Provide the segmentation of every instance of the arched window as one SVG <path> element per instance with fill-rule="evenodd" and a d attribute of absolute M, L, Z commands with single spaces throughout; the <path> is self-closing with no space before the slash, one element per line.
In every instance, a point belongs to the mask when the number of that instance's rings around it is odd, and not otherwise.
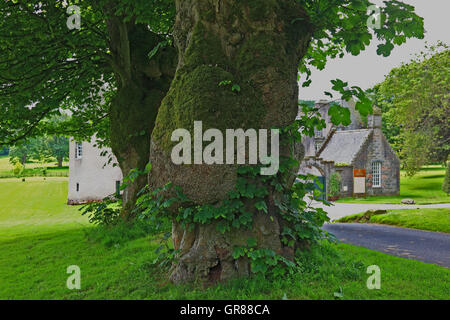
<path fill-rule="evenodd" d="M 381 175 L 382 165 L 381 161 L 374 161 L 372 164 L 372 187 L 381 187 Z"/>

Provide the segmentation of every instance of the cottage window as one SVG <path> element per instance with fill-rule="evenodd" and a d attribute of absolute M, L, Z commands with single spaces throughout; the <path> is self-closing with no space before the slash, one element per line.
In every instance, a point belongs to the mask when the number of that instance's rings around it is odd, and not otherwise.
<path fill-rule="evenodd" d="M 83 149 L 82 142 L 76 142 L 75 145 L 75 159 L 81 159 L 83 154 Z"/>
<path fill-rule="evenodd" d="M 317 130 L 316 128 L 315 133 L 315 137 L 320 138 L 324 137 L 323 136 L 323 134 L 322 130 Z"/>
<path fill-rule="evenodd" d="M 376 161 L 372 163 L 372 187 L 381 187 L 381 170 L 382 166 L 381 161 Z"/>

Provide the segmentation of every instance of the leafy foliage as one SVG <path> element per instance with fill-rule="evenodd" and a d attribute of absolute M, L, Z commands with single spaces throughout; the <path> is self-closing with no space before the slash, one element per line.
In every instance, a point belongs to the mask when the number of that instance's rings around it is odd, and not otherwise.
<path fill-rule="evenodd" d="M 45 134 L 69 134 L 80 140 L 88 140 L 95 132 L 101 141 L 108 141 L 109 136 L 108 127 L 109 105 L 118 85 L 114 74 L 120 67 L 110 44 L 117 40 L 112 30 L 118 25 L 144 23 L 156 34 L 167 35 L 170 31 L 174 20 L 175 10 L 174 2 L 167 0 L 145 1 L 130 1 L 88 0 L 70 1 L 54 0 L 48 1 L 29 0 L 25 1 L 3 1 L 0 5 L 0 27 L 3 31 L 0 37 L 0 145 L 12 145 L 28 137 Z M 81 29 L 68 30 L 66 23 L 69 16 L 66 11 L 69 5 L 77 5 L 81 10 Z M 65 125 L 49 126 L 45 120 L 63 113 L 71 113 L 73 117 L 65 119 Z M 148 47 L 148 53 L 156 49 Z M 131 46 L 128 40 L 125 46 Z"/>
<path fill-rule="evenodd" d="M 330 176 L 330 192 L 332 196 L 336 196 L 340 195 L 341 179 L 341 177 L 339 173 L 335 172 Z"/>
<path fill-rule="evenodd" d="M 374 35 L 380 43 L 378 45 L 377 54 L 386 57 L 390 55 L 395 45 L 401 45 L 409 38 L 424 38 L 424 32 L 423 19 L 414 13 L 414 7 L 399 1 L 384 1 L 384 7 L 380 7 L 380 28 L 371 29 L 367 22 L 369 18 L 368 9 L 373 3 L 367 0 L 342 0 L 338 1 L 332 0 L 324 1 L 302 0 L 303 5 L 309 16 L 315 31 L 307 54 L 299 64 L 299 73 L 304 76 L 303 87 L 311 85 L 311 67 L 322 70 L 326 67 L 327 59 L 341 58 L 347 53 L 358 55 L 373 41 Z M 332 81 L 332 89 L 341 94 L 341 99 L 347 100 L 353 96 L 357 100 L 356 108 L 363 116 L 371 112 L 372 104 L 366 95 L 359 87 L 355 86 L 348 88 L 348 83 L 337 79 Z M 334 108 L 335 118 L 342 123 L 348 122 L 347 115 L 343 114 L 338 108 Z M 334 97 L 330 92 L 324 93 L 332 98 Z M 294 21 L 291 23 L 300 23 L 300 21 Z"/>
<path fill-rule="evenodd" d="M 428 51 L 420 54 L 410 62 L 392 70 L 385 80 L 374 88 L 374 95 L 377 102 L 381 107 L 383 112 L 384 132 L 399 154 L 403 165 L 409 175 L 413 175 L 425 164 L 429 162 L 446 162 L 450 149 L 450 108 L 448 96 L 450 79 L 450 52 L 447 45 L 439 43 L 436 45 L 428 47 Z"/>
<path fill-rule="evenodd" d="M 92 202 L 88 204 L 83 206 L 79 209 L 82 213 L 82 215 L 87 215 L 90 223 L 98 225 L 112 225 L 116 224 L 119 220 L 120 212 L 121 207 L 119 202 L 115 198 L 108 197 L 99 202 Z"/>
<path fill-rule="evenodd" d="M 151 31 L 166 38 L 155 46 L 147 48 L 147 56 L 150 60 L 169 42 L 175 15 L 175 6 L 172 0 L 138 1 L 120 0 L 116 1 L 100 0 L 88 0 L 68 1 L 56 0 L 48 1 L 31 0 L 26 1 L 5 1 L 0 4 L 0 26 L 3 31 L 0 37 L 0 115 L 0 144 L 12 144 L 31 136 L 44 133 L 55 134 L 69 134 L 84 141 L 95 133 L 100 140 L 107 144 L 109 137 L 109 105 L 118 85 L 114 73 L 120 73 L 121 68 L 110 45 L 116 39 L 109 26 L 146 24 Z M 413 7 L 400 1 L 386 1 L 381 9 L 381 28 L 372 30 L 367 25 L 368 16 L 367 9 L 373 4 L 368 0 L 301 0 L 314 31 L 308 53 L 299 64 L 299 72 L 306 76 L 304 85 L 310 85 L 311 66 L 323 71 L 328 59 L 342 57 L 347 53 L 357 55 L 367 47 L 375 36 L 380 42 L 377 53 L 387 57 L 396 45 L 400 45 L 410 37 L 423 38 L 423 19 L 415 15 Z M 81 10 L 81 28 L 70 30 L 66 27 L 67 6 L 77 4 Z M 69 111 L 75 116 L 66 120 L 66 124 L 55 127 L 45 125 L 45 119 Z M 364 114 L 370 112 L 370 106 L 358 88 L 353 86 L 349 92 L 358 98 L 357 109 Z M 347 98 L 350 94 L 342 92 L 343 87 L 334 83 L 332 87 Z M 294 19 L 288 23 L 295 25 L 305 24 L 304 19 Z M 239 92 L 240 86 L 234 86 L 232 91 Z M 122 45 L 130 46 L 129 42 Z"/>
<path fill-rule="evenodd" d="M 13 169 L 13 172 L 16 177 L 20 177 L 24 171 L 24 167 L 22 163 L 20 162 L 16 162 Z"/>
<path fill-rule="evenodd" d="M 58 166 L 61 167 L 64 159 L 68 158 L 69 154 L 69 141 L 67 137 L 61 137 L 55 136 L 51 137 L 47 136 L 39 137 L 30 138 L 20 145 L 11 147 L 9 157 L 10 155 L 10 162 L 14 164 L 19 161 L 25 166 L 26 161 L 32 158 L 33 159 L 41 161 L 49 161 L 55 158 L 58 160 Z"/>

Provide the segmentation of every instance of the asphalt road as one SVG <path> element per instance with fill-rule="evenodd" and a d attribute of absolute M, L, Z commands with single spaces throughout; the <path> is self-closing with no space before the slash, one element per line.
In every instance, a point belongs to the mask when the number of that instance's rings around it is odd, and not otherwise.
<path fill-rule="evenodd" d="M 371 224 L 347 223 L 328 223 L 324 225 L 323 229 L 335 235 L 340 241 L 358 246 L 364 247 L 386 253 L 392 255 L 417 260 L 450 268 L 450 234 L 387 226 Z"/>

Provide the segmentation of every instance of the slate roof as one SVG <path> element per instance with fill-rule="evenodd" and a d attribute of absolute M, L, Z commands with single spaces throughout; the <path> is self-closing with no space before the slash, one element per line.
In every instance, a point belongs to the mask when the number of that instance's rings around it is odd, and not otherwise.
<path fill-rule="evenodd" d="M 372 129 L 359 129 L 357 130 L 346 130 L 338 131 L 334 132 L 332 136 L 326 143 L 322 150 L 318 156 L 318 158 L 321 158 L 325 161 L 333 161 L 336 163 L 343 163 L 352 164 L 355 157 L 369 137 L 372 132 Z"/>

